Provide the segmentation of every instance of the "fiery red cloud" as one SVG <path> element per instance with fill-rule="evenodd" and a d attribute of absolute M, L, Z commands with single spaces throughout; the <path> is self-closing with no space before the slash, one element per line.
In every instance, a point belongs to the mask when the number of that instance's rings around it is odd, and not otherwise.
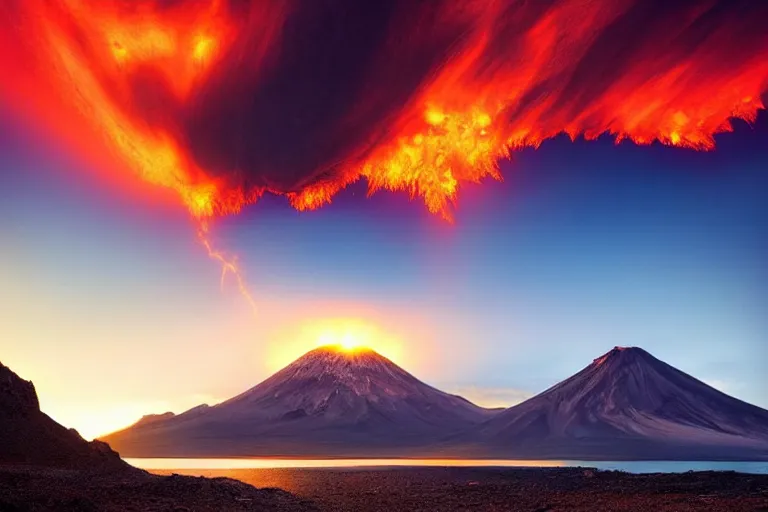
<path fill-rule="evenodd" d="M 591 139 L 605 133 L 641 144 L 655 142 L 698 149 L 712 149 L 714 133 L 731 130 L 730 118 L 754 120 L 768 83 L 768 2 L 745 0 L 666 1 L 652 0 L 428 0 L 250 0 L 5 0 L 0 8 L 1 98 L 23 115 L 47 126 L 83 153 L 116 154 L 144 180 L 175 190 L 194 216 L 202 219 L 238 211 L 267 191 L 286 195 L 297 209 L 311 209 L 327 203 L 338 190 L 361 177 L 367 179 L 370 190 L 403 190 L 422 198 L 431 212 L 448 214 L 461 183 L 499 177 L 497 161 L 519 146 L 534 146 L 562 132 Z"/>

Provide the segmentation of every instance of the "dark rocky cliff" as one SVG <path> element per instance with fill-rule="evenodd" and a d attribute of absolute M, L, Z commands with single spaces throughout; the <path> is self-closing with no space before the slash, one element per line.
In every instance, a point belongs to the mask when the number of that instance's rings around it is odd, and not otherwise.
<path fill-rule="evenodd" d="M 38 398 L 33 384 L 21 378 L 8 368 L 0 363 L 0 464 L 76 468 L 124 469 L 130 468 L 106 443 L 99 441 L 86 442 L 74 429 L 65 428 L 40 411 Z"/>

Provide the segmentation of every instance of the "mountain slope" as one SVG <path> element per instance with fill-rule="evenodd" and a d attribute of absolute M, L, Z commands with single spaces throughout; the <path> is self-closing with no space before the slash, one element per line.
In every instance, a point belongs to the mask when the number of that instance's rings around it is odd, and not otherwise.
<path fill-rule="evenodd" d="M 322 347 L 308 353 L 255 387 L 221 404 L 211 407 L 200 407 L 171 418 L 156 416 L 103 438 L 127 456 L 256 456 L 279 455 L 352 457 L 425 454 L 427 446 L 439 439 L 476 425 L 494 414 L 459 397 L 444 393 L 423 383 L 387 359 L 372 350 L 346 352 L 333 347 Z"/>
<path fill-rule="evenodd" d="M 527 401 L 506 410 L 456 440 L 467 443 L 467 450 L 500 456 L 533 458 L 612 459 L 768 459 L 768 411 L 728 396 L 663 362 L 641 349 L 616 347 L 575 375 Z"/>
<path fill-rule="evenodd" d="M 121 461 L 117 453 L 113 452 L 107 444 L 99 441 L 87 442 L 75 431 L 62 426 L 40 411 L 38 398 L 33 384 L 22 379 L 8 368 L 0 363 L 0 464 L 76 468 L 128 468 L 127 464 Z"/>

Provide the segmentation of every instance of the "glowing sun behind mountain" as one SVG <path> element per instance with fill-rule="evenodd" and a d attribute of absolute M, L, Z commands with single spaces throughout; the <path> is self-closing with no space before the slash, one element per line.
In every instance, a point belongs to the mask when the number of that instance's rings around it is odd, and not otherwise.
<path fill-rule="evenodd" d="M 335 347 L 344 352 L 353 352 L 361 350 L 369 349 L 371 348 L 361 343 L 361 341 L 352 337 L 344 337 Z"/>
<path fill-rule="evenodd" d="M 367 340 L 363 337 L 361 337 L 359 332 L 353 332 L 357 329 L 352 329 L 347 326 L 346 330 L 339 337 L 339 333 L 334 330 L 329 330 L 329 332 L 325 332 L 318 337 L 318 346 L 330 346 L 335 347 L 339 350 L 345 352 L 353 352 L 360 349 L 371 348 L 366 343 Z"/>
<path fill-rule="evenodd" d="M 342 352 L 351 354 L 369 349 L 377 352 L 397 364 L 402 364 L 402 343 L 397 337 L 385 331 L 370 321 L 353 318 L 328 318 L 307 321 L 294 330 L 281 334 L 272 341 L 267 357 L 267 366 L 272 371 L 277 371 L 307 352 L 319 347 L 333 347 Z"/>

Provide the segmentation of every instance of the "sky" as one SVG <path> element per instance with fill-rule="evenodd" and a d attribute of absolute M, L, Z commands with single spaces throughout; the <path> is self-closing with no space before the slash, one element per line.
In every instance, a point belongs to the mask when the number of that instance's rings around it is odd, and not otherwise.
<path fill-rule="evenodd" d="M 524 3 L 490 0 L 456 8 L 455 0 L 362 2 L 80 1 L 10 0 L 0 3 L 0 66 L 11 79 L 0 81 L 0 358 L 36 386 L 45 412 L 89 438 L 126 426 L 146 413 L 175 412 L 237 395 L 320 343 L 339 340 L 369 345 L 430 384 L 488 406 L 512 405 L 566 378 L 615 346 L 639 345 L 663 360 L 739 398 L 768 408 L 765 364 L 768 216 L 766 194 L 768 71 L 768 3 L 745 0 L 550 0 Z"/>
<path fill-rule="evenodd" d="M 737 121 L 735 133 L 717 135 L 714 151 L 702 152 L 656 144 L 642 147 L 604 137 L 592 143 L 560 136 L 519 152 L 499 164 L 504 180 L 462 185 L 452 224 L 426 210 L 422 202 L 403 193 L 378 193 L 369 198 L 363 182 L 347 187 L 329 206 L 299 213 L 282 197 L 267 195 L 237 215 L 213 221 L 210 237 L 216 247 L 236 257 L 256 306 L 255 313 L 231 278 L 220 284 L 221 268 L 198 242 L 196 224 L 172 194 L 126 177 L 118 179 L 7 110 L 2 112 L 0 127 L 0 361 L 36 385 L 43 411 L 90 438 L 130 424 L 144 414 L 184 410 L 201 403 L 214 403 L 245 391 L 318 342 L 318 334 L 351 327 L 371 336 L 370 344 L 427 383 L 489 406 L 512 405 L 573 374 L 616 345 L 643 347 L 655 356 L 736 397 L 768 408 L 768 382 L 764 372 L 768 334 L 768 231 L 767 116 L 763 112 L 753 128 Z"/>

